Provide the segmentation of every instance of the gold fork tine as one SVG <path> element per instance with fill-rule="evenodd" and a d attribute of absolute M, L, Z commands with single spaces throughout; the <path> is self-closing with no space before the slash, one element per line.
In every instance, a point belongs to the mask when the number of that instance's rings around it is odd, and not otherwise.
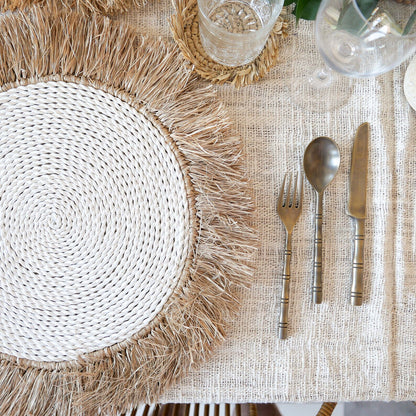
<path fill-rule="evenodd" d="M 292 175 L 291 173 L 287 175 L 289 178 L 286 191 L 286 197 L 284 206 L 289 207 L 291 206 L 292 199 L 292 195 L 293 191 L 292 190 Z"/>
<path fill-rule="evenodd" d="M 302 207 L 303 187 L 303 179 L 302 175 L 298 172 L 296 174 L 294 187 L 295 191 L 294 204 L 295 208 L 300 208 Z"/>
<path fill-rule="evenodd" d="M 287 174 L 285 174 L 283 181 L 283 183 L 280 189 L 278 200 L 278 206 L 283 206 L 284 204 L 284 196 L 285 187 L 287 176 Z"/>
<path fill-rule="evenodd" d="M 297 203 L 298 202 L 297 200 L 298 182 L 298 178 L 299 174 L 297 173 L 296 173 L 294 178 L 293 193 L 292 205 L 296 208 L 298 206 Z"/>
<path fill-rule="evenodd" d="M 304 184 L 303 180 L 303 176 L 301 175 L 299 175 L 300 179 L 300 193 L 299 197 L 298 206 L 300 208 L 302 208 L 303 190 L 303 184 Z"/>

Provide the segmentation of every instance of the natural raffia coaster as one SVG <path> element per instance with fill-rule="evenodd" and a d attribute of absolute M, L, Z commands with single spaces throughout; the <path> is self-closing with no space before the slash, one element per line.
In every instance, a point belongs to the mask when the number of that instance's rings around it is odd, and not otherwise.
<path fill-rule="evenodd" d="M 288 24 L 283 17 L 285 12 L 280 16 L 271 32 L 263 50 L 257 58 L 249 64 L 237 67 L 229 67 L 218 63 L 211 59 L 206 53 L 201 43 L 199 35 L 198 9 L 196 0 L 174 0 L 174 6 L 177 13 L 171 17 L 170 26 L 172 34 L 184 57 L 193 64 L 195 71 L 203 78 L 217 84 L 230 83 L 237 87 L 241 87 L 254 83 L 267 74 L 277 63 L 279 52 L 279 45 L 282 38 L 286 36 Z"/>
<path fill-rule="evenodd" d="M 199 88 L 197 77 L 185 66 L 180 54 L 159 41 L 151 41 L 125 26 L 99 16 L 90 18 L 75 13 L 35 7 L 27 11 L 7 14 L 0 17 L 0 358 L 0 414 L 11 416 L 57 416 L 116 415 L 144 402 L 156 402 L 161 392 L 188 372 L 191 366 L 206 359 L 225 336 L 225 331 L 238 309 L 240 295 L 252 278 L 252 259 L 257 243 L 252 225 L 253 205 L 243 168 L 242 145 L 211 88 Z"/>

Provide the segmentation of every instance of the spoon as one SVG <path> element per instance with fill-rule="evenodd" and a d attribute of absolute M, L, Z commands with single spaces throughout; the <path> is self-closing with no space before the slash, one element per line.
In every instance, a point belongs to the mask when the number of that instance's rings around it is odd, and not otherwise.
<path fill-rule="evenodd" d="M 327 137 L 318 137 L 309 143 L 305 151 L 303 161 L 305 174 L 309 182 L 315 190 L 316 199 L 315 212 L 314 261 L 313 277 L 312 292 L 312 302 L 316 304 L 322 303 L 322 231 L 323 209 L 323 193 L 326 188 L 334 178 L 338 170 L 340 163 L 340 153 L 337 144 L 331 139 Z"/>

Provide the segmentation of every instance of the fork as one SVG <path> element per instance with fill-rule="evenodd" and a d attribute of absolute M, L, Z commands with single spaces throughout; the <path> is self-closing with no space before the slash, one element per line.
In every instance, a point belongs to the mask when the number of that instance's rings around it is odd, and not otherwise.
<path fill-rule="evenodd" d="M 294 177 L 294 184 L 292 187 L 292 174 L 286 174 L 279 194 L 277 209 L 278 214 L 286 229 L 286 239 L 284 255 L 284 266 L 282 280 L 282 292 L 280 302 L 279 335 L 279 339 L 286 339 L 288 330 L 289 289 L 290 279 L 290 263 L 292 251 L 292 231 L 300 215 L 302 206 L 303 184 L 302 175 L 297 173 Z"/>

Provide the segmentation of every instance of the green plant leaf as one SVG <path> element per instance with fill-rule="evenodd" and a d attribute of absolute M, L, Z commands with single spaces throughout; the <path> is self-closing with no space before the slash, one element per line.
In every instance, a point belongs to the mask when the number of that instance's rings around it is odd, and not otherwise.
<path fill-rule="evenodd" d="M 321 2 L 321 0 L 298 0 L 296 3 L 296 8 L 295 6 L 294 12 L 297 21 L 300 19 L 310 20 L 314 20 L 315 18 Z"/>
<path fill-rule="evenodd" d="M 285 0 L 284 2 L 284 6 L 288 6 L 294 3 L 296 0 Z"/>
<path fill-rule="evenodd" d="M 349 3 L 343 10 L 339 18 L 337 26 L 338 28 L 349 32 L 355 34 L 359 33 L 364 27 L 364 23 L 358 13 L 353 4 L 354 3 Z M 357 0 L 357 4 L 361 12 L 366 19 L 370 17 L 372 12 L 377 6 L 378 0 Z"/>
<path fill-rule="evenodd" d="M 365 18 L 369 18 L 374 9 L 377 7 L 378 1 L 379 0 L 357 0 L 357 4 L 358 6 Z"/>
<path fill-rule="evenodd" d="M 409 34 L 416 20 L 416 10 L 415 10 L 410 17 L 403 31 L 402 35 L 405 36 Z"/>

